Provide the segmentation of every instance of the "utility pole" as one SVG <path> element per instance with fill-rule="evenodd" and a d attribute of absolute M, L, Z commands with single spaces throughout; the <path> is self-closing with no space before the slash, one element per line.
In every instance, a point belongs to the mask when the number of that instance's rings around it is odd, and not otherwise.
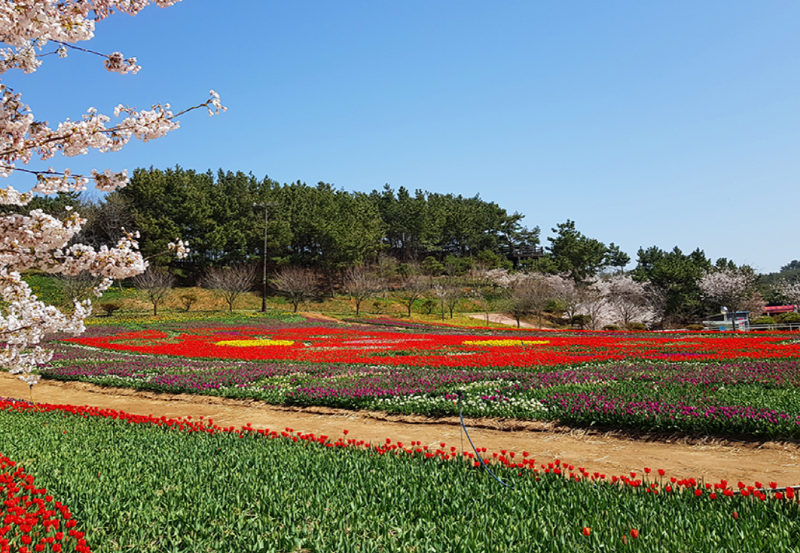
<path fill-rule="evenodd" d="M 279 204 L 273 203 L 254 203 L 253 207 L 263 207 L 265 210 L 265 219 L 264 242 L 262 250 L 262 262 L 263 266 L 262 287 L 262 303 L 261 312 L 266 312 L 267 279 L 267 249 L 268 227 L 268 208 L 277 206 Z"/>

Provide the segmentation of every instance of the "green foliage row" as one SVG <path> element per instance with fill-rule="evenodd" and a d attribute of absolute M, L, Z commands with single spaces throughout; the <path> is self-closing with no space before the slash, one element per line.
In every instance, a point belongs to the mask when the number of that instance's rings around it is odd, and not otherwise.
<path fill-rule="evenodd" d="M 647 492 L 647 482 L 639 486 L 568 480 L 563 476 L 494 464 L 497 476 L 514 487 L 506 489 L 469 461 L 446 461 L 417 454 L 378 453 L 375 448 L 332 448 L 316 442 L 230 433 L 189 433 L 148 424 L 54 412 L 16 412 L 0 411 L 0 442 L 4 453 L 25 467 L 56 499 L 69 506 L 94 551 L 181 552 L 287 552 L 291 551 L 428 552 L 533 551 L 764 552 L 793 551 L 800 538 L 797 502 L 736 496 L 711 499 L 706 491 L 696 498 L 692 488 L 667 493 L 659 477 L 652 479 L 660 493 Z"/>
<path fill-rule="evenodd" d="M 191 261 L 195 266 L 244 262 L 263 252 L 265 205 L 268 210 L 268 252 L 271 259 L 317 265 L 328 269 L 360 263 L 373 258 L 378 251 L 388 249 L 400 260 L 422 259 L 427 252 L 441 252 L 470 257 L 484 250 L 497 253 L 508 252 L 508 240 L 538 244 L 538 228 L 530 231 L 521 226 L 522 214 L 510 215 L 496 204 L 482 199 L 418 191 L 413 195 L 402 187 L 396 192 L 388 186 L 370 194 L 342 190 L 325 183 L 310 186 L 300 182 L 281 184 L 266 177 L 260 180 L 240 172 L 201 173 L 177 167 L 169 170 L 137 169 L 127 187 L 114 194 L 114 203 L 128 206 L 136 228 L 142 232 L 140 244 L 145 255 L 157 254 L 177 235 L 190 242 L 192 250 Z"/>

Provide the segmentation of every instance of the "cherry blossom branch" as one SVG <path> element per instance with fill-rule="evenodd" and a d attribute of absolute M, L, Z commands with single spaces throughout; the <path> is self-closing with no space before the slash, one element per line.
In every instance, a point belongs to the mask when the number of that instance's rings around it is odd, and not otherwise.
<path fill-rule="evenodd" d="M 84 271 L 105 278 L 93 291 L 99 295 L 112 284 L 112 279 L 122 279 L 144 272 L 148 263 L 138 250 L 137 233 L 128 233 L 113 247 L 103 246 L 97 249 L 81 244 L 70 244 L 86 221 L 74 212 L 61 220 L 36 209 L 25 215 L 8 210 L 0 216 L 0 328 L 5 346 L 0 352 L 0 364 L 32 385 L 39 380 L 33 369 L 52 360 L 52 352 L 38 346 L 47 333 L 81 333 L 84 329 L 83 321 L 91 312 L 91 301 L 76 302 L 70 315 L 39 300 L 21 276 L 22 271 L 38 269 L 50 274 L 77 275 Z M 26 205 L 35 193 L 50 194 L 63 191 L 80 191 L 93 178 L 98 190 L 108 191 L 127 185 L 127 172 L 91 171 L 91 176 L 76 175 L 69 171 L 18 169 L 16 163 L 27 164 L 35 157 L 45 161 L 59 153 L 65 156 L 85 155 L 91 149 L 107 152 L 120 150 L 134 137 L 147 142 L 179 127 L 177 117 L 205 106 L 211 116 L 225 110 L 216 91 L 204 103 L 173 113 L 168 103 L 140 111 L 120 104 L 114 111 L 114 117 L 125 116 L 119 124 L 107 128 L 111 118 L 92 108 L 78 121 L 64 120 L 54 130 L 45 122 L 36 121 L 29 107 L 22 102 L 21 94 L 0 83 L 0 177 L 6 177 L 18 170 L 36 177 L 37 183 L 30 192 L 20 193 L 9 186 L 0 190 L 0 205 Z M 135 58 L 125 58 L 119 51 L 107 55 L 73 44 L 93 38 L 96 24 L 116 12 L 135 15 L 150 3 L 165 8 L 180 0 L 44 0 L 0 1 L 0 74 L 15 67 L 28 74 L 36 71 L 46 55 L 66 56 L 69 49 L 104 57 L 107 70 L 122 73 L 135 73 L 139 68 Z M 189 254 L 188 244 L 178 239 L 167 247 L 180 258 Z M 41 52 L 50 40 L 59 45 L 54 52 Z"/>
<path fill-rule="evenodd" d="M 74 125 L 72 131 L 63 131 L 59 135 L 38 139 L 28 139 L 24 145 L 0 150 L 0 158 L 8 158 L 16 155 L 20 157 L 23 152 L 35 150 L 41 151 L 45 146 L 62 142 L 68 142 L 73 136 L 89 137 L 99 135 L 109 136 L 112 140 L 125 141 L 120 145 L 104 143 L 94 147 L 102 151 L 116 151 L 129 141 L 131 135 L 146 141 L 161 136 L 170 130 L 177 128 L 177 123 L 172 123 L 175 119 L 187 113 L 204 107 L 208 109 L 209 115 L 217 114 L 228 110 L 221 104 L 219 94 L 211 90 L 211 97 L 207 101 L 174 114 L 170 110 L 170 104 L 157 104 L 152 107 L 152 111 L 137 112 L 136 109 L 119 105 L 115 110 L 115 117 L 124 112 L 130 116 L 119 125 L 110 128 L 102 127 L 84 129 L 76 127 L 82 123 L 93 123 L 102 124 L 111 119 L 106 116 L 98 115 L 96 110 L 90 109 L 83 122 L 74 122 L 67 120 L 65 123 Z M 159 121 L 171 123 L 172 127 L 167 129 L 149 128 Z M 48 150 L 41 159 L 47 159 L 52 156 Z M 153 132 L 160 133 L 159 136 L 152 136 Z M 89 132 L 79 132 L 87 129 Z M 78 155 L 66 153 L 63 155 Z M 149 119 L 141 120 L 149 116 Z"/>

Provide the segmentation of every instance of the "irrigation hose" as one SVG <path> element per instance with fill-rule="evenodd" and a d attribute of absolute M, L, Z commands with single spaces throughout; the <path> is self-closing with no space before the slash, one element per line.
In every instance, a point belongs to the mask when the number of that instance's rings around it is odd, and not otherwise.
<path fill-rule="evenodd" d="M 499 483 L 509 489 L 514 489 L 514 486 L 506 483 L 501 480 L 495 475 L 484 461 L 476 449 L 466 428 L 463 416 L 463 410 L 462 401 L 464 394 L 460 389 L 456 393 L 458 397 L 459 414 L 462 430 L 466 435 L 470 444 L 482 467 Z"/>
<path fill-rule="evenodd" d="M 500 484 L 510 489 L 514 489 L 514 486 L 506 483 L 499 479 L 492 471 L 484 461 L 478 452 L 467 430 L 463 416 L 463 409 L 462 400 L 464 396 L 463 390 L 456 391 L 458 398 L 459 415 L 462 429 L 482 467 Z M 776 492 L 784 492 L 789 488 L 800 491 L 800 486 L 788 486 L 779 488 L 763 488 L 754 490 L 755 491 L 778 493 Z M 38 407 L 33 400 L 32 390 L 34 385 L 29 383 L 29 389 L 31 402 L 38 411 Z M 742 492 L 737 490 L 733 493 L 737 495 Z M 462 437 L 462 453 L 463 451 L 463 435 Z"/>
<path fill-rule="evenodd" d="M 463 411 L 462 400 L 464 396 L 463 391 L 459 390 L 456 393 L 458 397 L 459 416 L 463 432 L 467 437 L 470 444 L 481 465 L 497 482 L 510 489 L 514 489 L 514 486 L 506 483 L 499 479 L 491 470 L 481 457 L 473 443 L 467 430 L 463 416 Z M 783 492 L 789 489 L 800 491 L 800 485 L 798 486 L 789 486 L 777 488 L 757 488 L 753 491 L 770 492 L 774 493 Z M 742 491 L 736 490 L 733 493 L 738 496 Z M 462 437 L 462 445 L 463 443 L 463 435 Z M 463 444 L 462 446 L 462 453 L 463 451 Z"/>
<path fill-rule="evenodd" d="M 32 393 L 33 385 L 32 383 L 29 383 L 29 390 L 31 403 L 36 411 L 39 411 L 39 408 L 35 401 L 34 401 Z"/>

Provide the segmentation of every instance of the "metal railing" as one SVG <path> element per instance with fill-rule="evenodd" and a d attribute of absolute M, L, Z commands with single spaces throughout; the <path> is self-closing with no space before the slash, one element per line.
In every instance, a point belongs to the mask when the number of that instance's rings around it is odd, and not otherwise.
<path fill-rule="evenodd" d="M 764 324 L 746 324 L 743 328 L 737 323 L 736 330 L 741 332 L 764 331 L 800 331 L 800 323 L 786 323 Z M 721 326 L 727 331 L 733 330 L 731 323 L 730 322 L 712 325 L 705 325 L 705 330 L 712 331 L 710 330 L 719 331 Z"/>
<path fill-rule="evenodd" d="M 791 331 L 796 330 L 800 330 L 800 323 L 778 323 L 774 324 L 766 324 L 750 325 L 750 330 L 753 331 L 787 330 Z"/>

